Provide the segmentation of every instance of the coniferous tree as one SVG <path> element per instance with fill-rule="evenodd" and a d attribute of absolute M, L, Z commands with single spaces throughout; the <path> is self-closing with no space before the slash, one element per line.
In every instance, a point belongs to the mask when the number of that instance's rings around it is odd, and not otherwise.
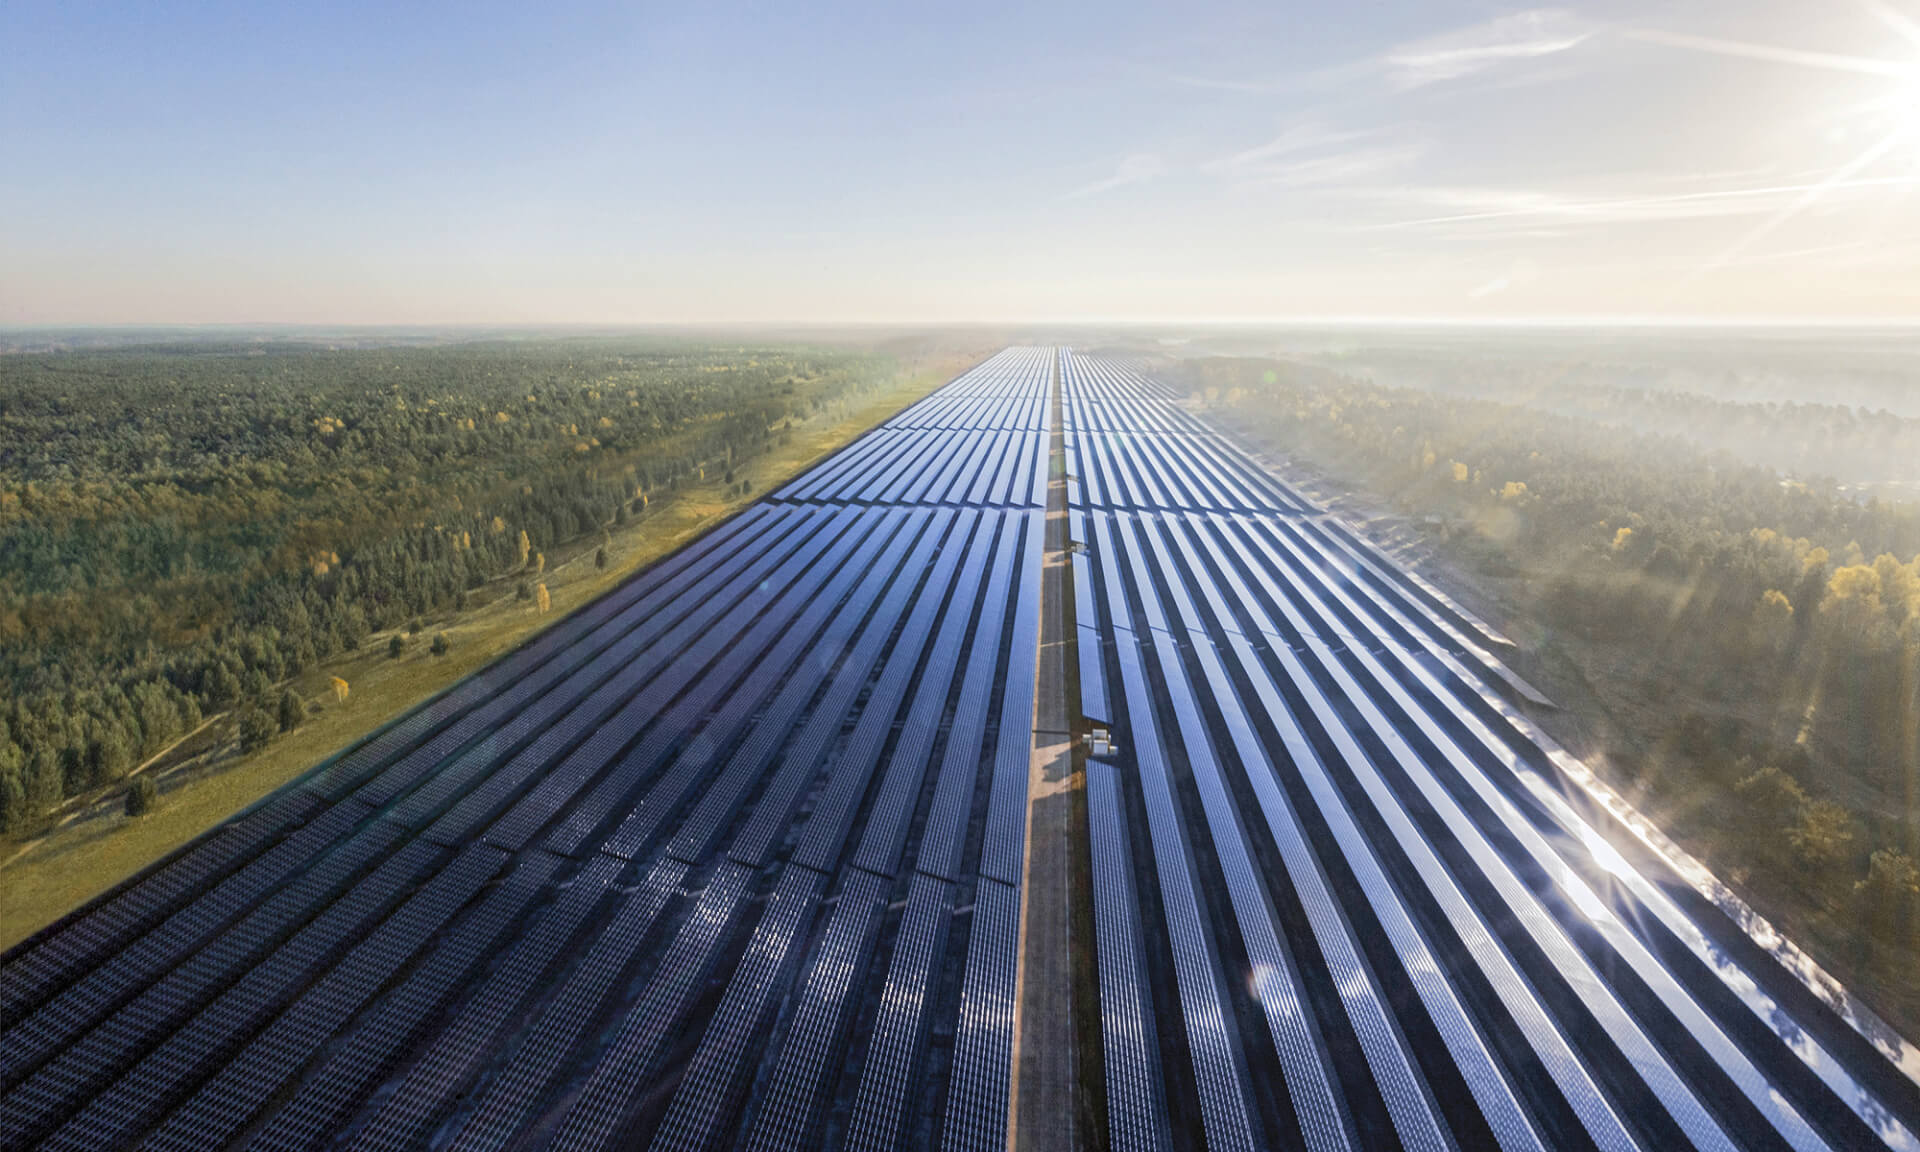
<path fill-rule="evenodd" d="M 241 750 L 246 753 L 251 753 L 263 748 L 271 741 L 277 730 L 276 722 L 265 710 L 250 703 L 241 713 L 239 724 Z"/>
<path fill-rule="evenodd" d="M 155 781 L 147 775 L 141 775 L 134 780 L 127 790 L 125 801 L 125 812 L 128 817 L 137 818 L 150 813 L 158 805 L 158 790 Z"/>
<path fill-rule="evenodd" d="M 282 692 L 277 709 L 277 719 L 279 731 L 288 733 L 299 727 L 306 717 L 306 707 L 301 697 L 290 688 Z"/>

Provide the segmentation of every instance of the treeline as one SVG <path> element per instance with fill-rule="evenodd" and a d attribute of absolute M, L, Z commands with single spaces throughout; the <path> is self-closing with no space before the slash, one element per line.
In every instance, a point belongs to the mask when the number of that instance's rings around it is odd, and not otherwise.
<path fill-rule="evenodd" d="M 1632 350 L 1610 353 L 1596 348 L 1591 359 L 1465 355 L 1358 354 L 1351 363 L 1328 362 L 1328 369 L 1390 386 L 1407 387 L 1476 399 L 1493 399 L 1547 412 L 1557 412 L 1658 435 L 1681 437 L 1702 448 L 1725 451 L 1738 459 L 1800 477 L 1828 476 L 1848 484 L 1920 481 L 1920 418 L 1915 418 L 1910 382 L 1845 385 L 1813 376 L 1814 382 L 1784 389 L 1780 380 L 1747 372 L 1680 372 L 1634 360 Z M 1808 391 L 1874 396 L 1899 408 L 1807 400 Z"/>
<path fill-rule="evenodd" d="M 1402 512 L 1425 524 L 1453 554 L 1501 580 L 1525 613 L 1586 654 L 1598 680 L 1629 666 L 1638 680 L 1627 706 L 1657 716 L 1649 729 L 1609 732 L 1610 753 L 1670 821 L 1728 868 L 1835 925 L 1836 947 L 1867 949 L 1892 937 L 1907 956 L 1920 921 L 1920 519 L 1920 504 L 1858 501 L 1825 480 L 1801 480 L 1673 436 L 1572 415 L 1568 409 L 1377 385 L 1363 378 L 1300 364 L 1214 359 L 1187 366 L 1196 397 L 1224 408 L 1247 433 L 1354 486 L 1389 497 Z M 1673 400 L 1675 420 L 1691 409 Z"/>
<path fill-rule="evenodd" d="M 1724 452 L 1740 460 L 1799 477 L 1828 477 L 1854 484 L 1920 480 L 1920 421 L 1884 411 L 1816 403 L 1737 401 L 1680 393 L 1618 387 L 1582 380 L 1577 374 L 1512 399 L 1526 406 L 1616 425 L 1640 433 L 1681 436 L 1698 446 Z"/>
<path fill-rule="evenodd" d="M 0 831 L 31 829 L 65 798 L 114 781 L 218 711 L 235 710 L 256 729 L 268 715 L 282 728 L 298 723 L 279 684 L 418 616 L 459 610 L 483 584 L 527 570 L 543 552 L 641 513 L 653 497 L 689 482 L 732 475 L 793 422 L 889 380 L 887 360 L 855 352 L 783 348 L 665 349 L 561 343 L 331 351 L 295 347 L 159 348 L 0 358 L 0 739 Z"/>

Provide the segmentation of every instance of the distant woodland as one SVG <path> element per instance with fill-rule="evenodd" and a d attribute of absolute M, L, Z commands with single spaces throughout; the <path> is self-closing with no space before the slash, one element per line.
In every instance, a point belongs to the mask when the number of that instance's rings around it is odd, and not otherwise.
<path fill-rule="evenodd" d="M 1686 382 L 1712 386 L 1713 392 L 1675 388 L 1670 375 L 1627 364 L 1578 361 L 1573 362 L 1400 356 L 1346 369 L 1344 373 L 1386 384 L 1475 399 L 1493 399 L 1545 413 L 1564 415 L 1633 431 L 1681 438 L 1698 447 L 1722 452 L 1743 463 L 1758 464 L 1790 476 L 1827 478 L 1848 486 L 1920 479 L 1920 411 L 1911 410 L 1920 397 L 1909 397 L 1898 409 L 1812 400 L 1807 392 L 1782 396 L 1780 384 L 1737 373 Z M 1889 387 L 1873 390 L 1858 386 L 1853 389 L 1896 403 Z"/>
<path fill-rule="evenodd" d="M 689 479 L 725 477 L 801 418 L 890 381 L 893 362 L 878 353 L 811 348 L 667 346 L 584 340 L 336 350 L 288 344 L 183 345 L 0 356 L 0 832 L 31 831 L 65 798 L 114 782 L 216 713 L 236 713 L 243 743 L 301 723 L 301 702 L 281 687 L 288 677 L 425 613 L 455 610 L 482 584 L 534 573 L 550 547 L 598 534 Z"/>
<path fill-rule="evenodd" d="M 1884 502 L 1847 489 L 1816 471 L 1845 458 L 1875 469 L 1920 468 L 1920 422 L 1836 407 L 1640 392 L 1571 377 L 1518 389 L 1494 383 L 1479 397 L 1462 388 L 1387 387 L 1354 373 L 1283 361 L 1213 358 L 1187 362 L 1196 401 L 1216 407 L 1253 439 L 1311 465 L 1348 487 L 1382 497 L 1533 630 L 1590 699 L 1563 702 L 1578 712 L 1597 705 L 1596 740 L 1624 788 L 1690 846 L 1762 898 L 1762 906 L 1851 967 L 1888 976 L 1911 1012 L 1920 1002 L 1908 965 L 1920 937 L 1920 502 Z"/>

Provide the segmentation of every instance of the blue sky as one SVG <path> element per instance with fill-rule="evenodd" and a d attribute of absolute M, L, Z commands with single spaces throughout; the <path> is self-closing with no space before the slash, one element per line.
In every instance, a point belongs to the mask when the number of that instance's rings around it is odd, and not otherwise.
<path fill-rule="evenodd" d="M 1920 286 L 1920 9 L 1894 0 L 1623 0 L 1555 8 L 1476 3 L 1045 4 L 325 5 L 62 3 L 10 0 L 0 23 L 0 323 L 889 321 L 1081 318 L 1912 316 Z"/>

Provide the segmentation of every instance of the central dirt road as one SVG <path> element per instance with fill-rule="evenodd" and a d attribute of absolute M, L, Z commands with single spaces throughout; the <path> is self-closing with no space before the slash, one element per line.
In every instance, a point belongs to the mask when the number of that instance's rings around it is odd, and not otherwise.
<path fill-rule="evenodd" d="M 1068 536 L 1062 411 L 1057 386 L 1051 407 L 1046 522 L 1034 717 L 1034 743 L 1030 781 L 1016 1021 L 1011 1146 L 1019 1152 L 1067 1152 L 1083 1145 L 1076 1138 L 1076 1052 L 1073 912 L 1076 880 L 1074 822 L 1083 784 L 1075 777 L 1067 672 Z"/>

